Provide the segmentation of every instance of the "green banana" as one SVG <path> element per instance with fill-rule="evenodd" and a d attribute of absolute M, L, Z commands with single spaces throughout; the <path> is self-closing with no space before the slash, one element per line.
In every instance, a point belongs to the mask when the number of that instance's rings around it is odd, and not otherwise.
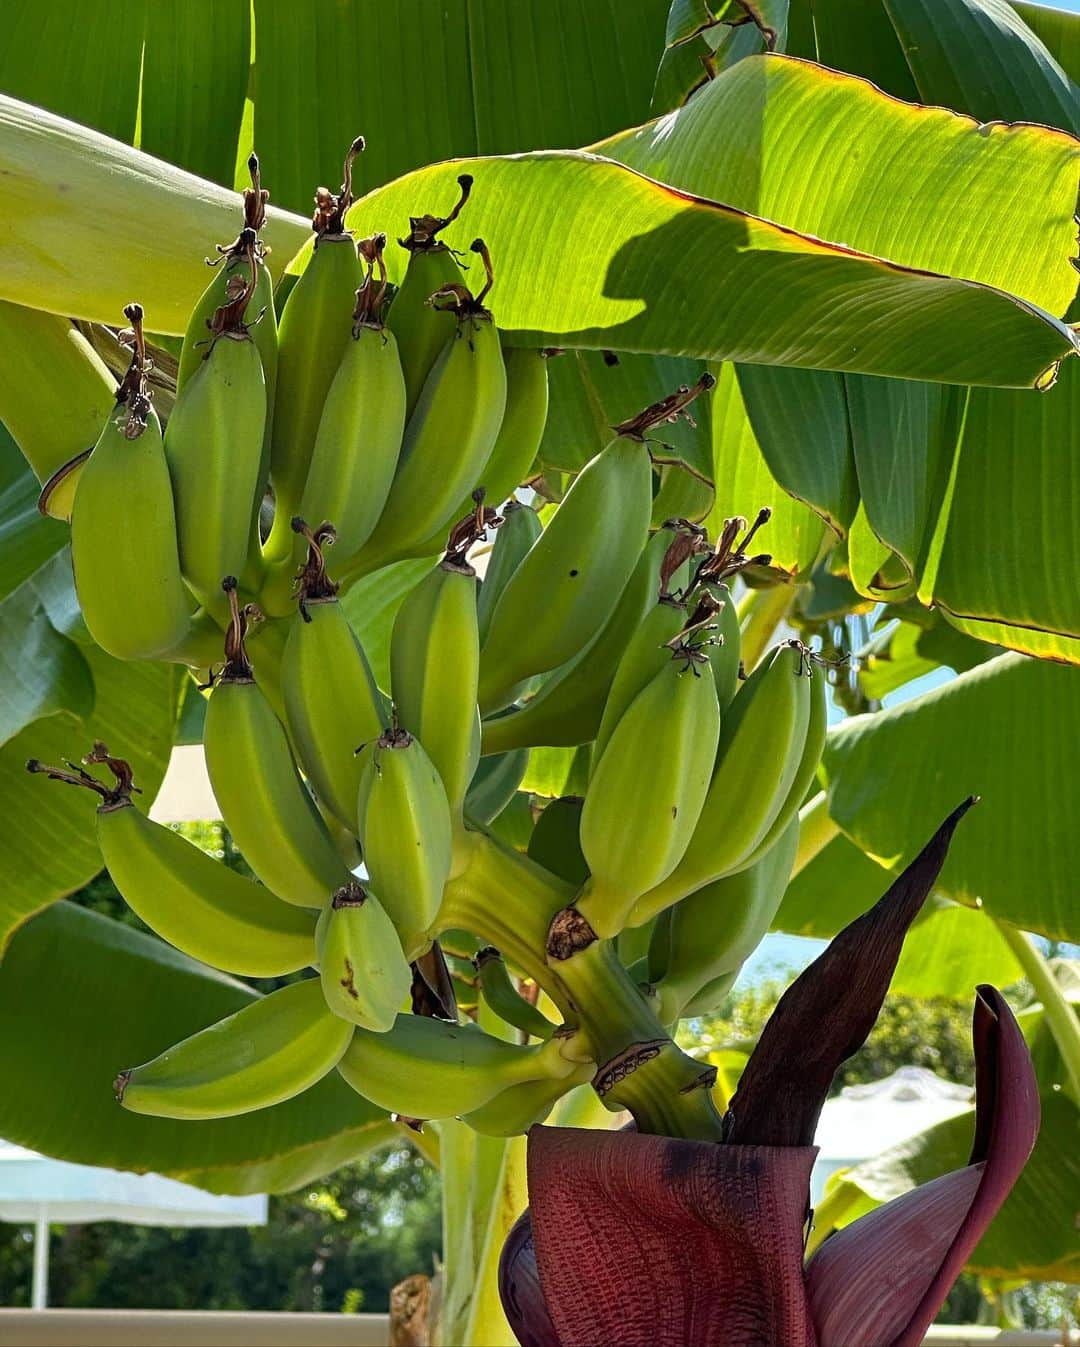
<path fill-rule="evenodd" d="M 712 779 L 697 826 L 682 859 L 668 877 L 637 900 L 629 924 L 638 925 L 695 890 L 738 869 L 761 842 L 784 806 L 803 759 L 810 714 L 809 680 L 806 676 L 806 649 L 796 640 L 775 646 L 743 684 L 723 720 Z"/>
<path fill-rule="evenodd" d="M 110 756 L 107 747 L 98 741 L 83 762 L 106 764 L 116 780 L 111 788 L 78 767 L 66 772 L 31 759 L 27 769 L 67 783 L 88 788 L 102 797 L 97 813 L 97 837 L 109 875 L 131 909 L 158 935 L 185 953 L 223 971 L 253 977 L 275 977 L 301 969 L 315 960 L 315 916 L 283 903 L 262 886 L 247 879 L 212 858 L 171 829 L 152 821 L 132 805 L 132 770 L 126 761 Z"/>
<path fill-rule="evenodd" d="M 503 347 L 507 384 L 505 414 L 483 476 L 486 498 L 497 508 L 505 502 L 526 478 L 537 456 L 547 420 L 549 400 L 547 357 L 539 350 Z"/>
<path fill-rule="evenodd" d="M 471 245 L 484 259 L 488 280 L 475 297 L 464 285 L 447 286 L 432 298 L 457 316 L 457 326 L 432 367 L 405 429 L 397 471 L 377 527 L 348 570 L 347 576 L 367 574 L 400 559 L 431 554 L 433 536 L 448 528 L 461 501 L 480 483 L 502 421 L 506 398 L 506 374 L 497 330 L 484 302 L 493 280 L 490 260 L 481 239 Z"/>
<path fill-rule="evenodd" d="M 354 159 L 365 148 L 362 136 L 353 142 L 345 160 L 342 187 L 337 195 L 319 187 L 312 226 L 316 236 L 314 250 L 307 267 L 289 293 L 281 316 L 278 347 L 277 390 L 271 445 L 271 479 L 275 494 L 275 520 L 265 548 L 268 559 L 288 572 L 293 542 L 290 524 L 299 507 L 326 398 L 352 333 L 352 319 L 357 291 L 366 279 L 353 236 L 344 226 L 344 215 L 352 199 L 352 172 Z"/>
<path fill-rule="evenodd" d="M 658 1017 L 665 1024 L 676 1022 L 707 987 L 726 975 L 735 975 L 767 931 L 788 885 L 798 843 L 798 816 L 790 819 L 777 843 L 755 863 L 737 873 L 715 881 L 689 895 L 671 908 L 665 973 L 655 989 L 659 997 Z"/>
<path fill-rule="evenodd" d="M 371 883 L 395 925 L 408 960 L 416 958 L 430 947 L 433 926 L 451 870 L 452 850 L 451 813 L 440 776 L 418 739 L 396 726 L 362 748 L 363 763 L 357 803 L 357 829 Z"/>
<path fill-rule="evenodd" d="M 513 1045 L 476 1027 L 418 1015 L 400 1014 L 391 1030 L 379 1034 L 358 1028 L 337 1069 L 351 1086 L 379 1107 L 414 1119 L 433 1120 L 464 1115 L 482 1107 L 507 1087 L 538 1079 L 567 1079 L 578 1065 L 563 1056 L 561 1038 L 530 1046 Z"/>
<path fill-rule="evenodd" d="M 253 872 L 279 897 L 298 906 L 322 908 L 332 893 L 349 882 L 351 877 L 298 772 L 284 728 L 255 680 L 244 645 L 246 618 L 239 608 L 234 579 L 225 585 L 233 615 L 225 643 L 226 661 L 208 702 L 204 730 L 204 749 L 209 777 L 225 822 Z"/>
<path fill-rule="evenodd" d="M 280 670 L 286 723 L 293 746 L 316 797 L 350 833 L 356 829 L 356 804 L 362 766 L 353 751 L 357 745 L 376 739 L 387 726 L 383 703 L 365 654 L 336 597 L 337 587 L 327 576 L 323 554 L 325 544 L 333 541 L 334 530 L 325 524 L 313 534 L 299 518 L 293 524 L 308 538 L 309 556 L 299 581 L 299 611 L 291 620 Z"/>
<path fill-rule="evenodd" d="M 488 1006 L 500 1019 L 529 1036 L 542 1040 L 550 1039 L 556 1027 L 536 1006 L 522 996 L 512 980 L 500 952 L 492 946 L 486 946 L 478 951 L 473 960 L 481 993 Z"/>
<path fill-rule="evenodd" d="M 478 764 L 465 799 L 464 814 L 471 823 L 486 826 L 498 817 L 514 798 L 528 768 L 529 749 L 518 749 L 502 754 L 482 758 Z"/>
<path fill-rule="evenodd" d="M 374 892 L 354 880 L 334 893 L 319 920 L 320 929 L 317 939 L 321 981 L 326 1003 L 335 1015 L 378 1033 L 391 1028 L 402 1005 L 408 1002 L 413 974 L 403 955 L 395 927 Z"/>
<path fill-rule="evenodd" d="M 712 1013 L 720 1007 L 738 978 L 738 969 L 719 976 L 707 984 L 682 1008 L 681 1018 L 691 1018 Z"/>
<path fill-rule="evenodd" d="M 387 325 L 396 338 L 401 352 L 401 362 L 407 393 L 407 408 L 410 415 L 419 399 L 426 380 L 440 353 L 453 335 L 455 326 L 452 314 L 432 306 L 429 301 L 437 292 L 462 283 L 463 277 L 453 251 L 436 236 L 457 218 L 468 199 L 473 181 L 471 175 L 463 174 L 458 179 L 460 198 L 446 218 L 429 215 L 410 218 L 410 235 L 398 243 L 410 253 L 405 276 L 393 300 Z"/>
<path fill-rule="evenodd" d="M 662 562 L 672 539 L 667 525 L 648 540 L 611 615 L 593 639 L 577 655 L 545 677 L 537 692 L 521 707 L 482 722 L 482 754 L 498 753 L 521 747 L 542 746 L 574 746 L 592 741 L 597 733 L 614 673 L 629 636 L 655 600 Z"/>
<path fill-rule="evenodd" d="M 740 627 L 737 609 L 727 585 L 722 584 L 714 587 L 710 586 L 709 591 L 719 604 L 715 617 L 716 635 L 709 649 L 709 657 L 722 716 L 731 704 L 738 689 L 741 660 L 740 653 Z"/>
<path fill-rule="evenodd" d="M 477 620 L 479 641 L 483 642 L 486 638 L 495 604 L 512 575 L 542 532 L 542 526 L 535 510 L 511 499 L 502 509 L 502 523 L 499 527 L 490 553 L 477 598 Z"/>
<path fill-rule="evenodd" d="M 319 980 L 313 978 L 282 987 L 179 1043 L 143 1065 L 120 1072 L 113 1085 L 117 1100 L 134 1113 L 180 1119 L 223 1118 L 264 1108 L 295 1096 L 326 1075 L 338 1062 L 349 1043 L 354 1027 L 327 1010 Z"/>
<path fill-rule="evenodd" d="M 189 630 L 192 604 L 181 577 L 173 496 L 158 419 L 146 391 L 147 368 L 140 306 L 133 304 L 124 309 L 134 332 L 132 362 L 117 394 L 117 402 L 79 478 L 71 520 L 71 547 L 76 589 L 85 622 L 96 643 L 119 659 L 150 659 L 163 656 L 180 643 Z"/>
<path fill-rule="evenodd" d="M 239 575 L 251 589 L 257 586 L 257 575 L 249 583 L 244 571 L 248 558 L 259 555 L 259 513 L 266 482 L 261 477 L 267 409 L 267 389 L 261 356 L 244 319 L 257 279 L 257 262 L 252 249 L 246 281 L 238 275 L 229 280 L 233 297 L 218 308 L 210 321 L 210 342 L 204 357 L 178 395 L 165 435 L 165 452 L 173 487 L 181 565 L 185 579 L 200 601 L 212 610 L 220 604 L 220 583 L 223 575 Z"/>
<path fill-rule="evenodd" d="M 579 796 L 565 796 L 550 801 L 540 814 L 534 826 L 527 850 L 529 858 L 569 884 L 579 887 L 585 883 L 589 875 L 588 865 L 582 852 L 580 838 L 580 823 L 585 799 Z"/>
<path fill-rule="evenodd" d="M 583 648 L 611 615 L 630 577 L 648 533 L 652 499 L 652 468 L 645 437 L 650 428 L 681 413 L 693 397 L 713 384 L 712 376 L 705 374 L 693 390 L 683 389 L 616 428 L 616 437 L 582 469 L 545 530 L 514 573 L 497 602 L 481 653 L 478 698 L 483 715 L 507 706 L 522 680 L 559 666 Z"/>
<path fill-rule="evenodd" d="M 567 1076 L 528 1081 L 509 1087 L 498 1094 L 486 1104 L 462 1116 L 462 1121 L 482 1136 L 509 1137 L 526 1134 L 532 1126 L 543 1123 L 561 1098 L 576 1086 L 588 1083 L 595 1075 L 595 1065 L 590 1062 L 579 1065 Z"/>
<path fill-rule="evenodd" d="M 462 826 L 464 800 L 480 758 L 480 723 L 476 703 L 479 645 L 477 630 L 477 575 L 465 556 L 475 538 L 484 535 L 486 512 L 480 510 L 467 518 L 453 531 L 447 552 L 439 563 L 407 596 L 395 616 L 390 643 L 391 694 L 401 726 L 420 739 L 441 778 L 455 828 Z"/>
<path fill-rule="evenodd" d="M 352 341 L 347 343 L 323 406 L 300 506 L 300 514 L 308 520 L 333 520 L 336 529 L 335 566 L 342 572 L 368 540 L 385 505 L 398 462 L 405 425 L 405 388 L 395 335 L 383 326 L 381 312 L 387 277 L 382 257 L 383 234 L 361 243 L 361 252 L 368 255 L 368 276 L 357 295 Z M 376 263 L 382 274 L 377 282 L 373 273 Z"/>
<path fill-rule="evenodd" d="M 581 817 L 581 845 L 591 874 L 576 905 L 599 936 L 615 936 L 624 925 L 635 900 L 668 876 L 682 858 L 696 827 L 709 788 L 720 729 L 719 708 L 706 654 L 688 640 L 677 645 L 666 664 L 637 695 L 617 723 L 592 774 Z M 698 661 L 707 664 L 704 676 L 696 669 Z"/>

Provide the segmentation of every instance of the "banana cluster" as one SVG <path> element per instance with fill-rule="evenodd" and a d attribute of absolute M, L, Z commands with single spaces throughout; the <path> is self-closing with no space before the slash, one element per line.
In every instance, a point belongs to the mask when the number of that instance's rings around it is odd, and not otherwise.
<path fill-rule="evenodd" d="M 273 290 L 258 235 L 267 203 L 253 155 L 241 235 L 226 249 L 191 318 L 179 362 L 176 403 L 163 432 L 147 390 L 151 364 L 138 305 L 127 309 L 131 363 L 97 444 L 68 476 L 75 580 L 88 629 L 111 655 L 210 666 L 203 746 L 215 797 L 253 878 L 230 870 L 136 808 L 129 764 L 98 743 L 80 766 L 30 768 L 98 794 L 97 832 L 107 868 L 133 911 L 168 942 L 212 967 L 244 977 L 290 979 L 233 1015 L 115 1078 L 116 1097 L 134 1112 L 177 1118 L 224 1117 L 288 1100 L 334 1069 L 375 1105 L 411 1120 L 462 1119 L 489 1136 L 523 1132 L 604 1065 L 545 949 L 548 916 L 510 900 L 519 883 L 564 903 L 630 970 L 630 993 L 667 1025 L 716 1004 L 772 918 L 793 865 L 800 807 L 816 771 L 825 731 L 825 678 L 804 645 L 783 642 L 745 676 L 730 580 L 769 558 L 747 552 L 757 527 L 730 520 L 714 547 L 700 527 L 681 518 L 652 529 L 654 478 L 649 435 L 713 385 L 709 374 L 621 424 L 546 519 L 511 495 L 532 470 L 548 414 L 547 364 L 541 352 L 504 348 L 489 308 L 493 263 L 480 239 L 471 248 L 484 284 L 471 290 L 455 253 L 438 237 L 468 203 L 471 178 L 448 216 L 416 216 L 401 243 L 410 259 L 397 291 L 388 286 L 384 233 L 357 242 L 345 226 L 357 140 L 349 151 L 341 190 L 316 194 L 314 254 L 285 297 Z M 351 584 L 405 559 L 429 557 L 431 568 L 397 607 L 389 648 L 389 687 L 380 687 L 341 600 Z M 528 857 L 496 836 L 536 747 L 578 747 L 588 768 L 583 796 L 529 803 Z M 472 561 L 494 534 L 482 581 Z"/>

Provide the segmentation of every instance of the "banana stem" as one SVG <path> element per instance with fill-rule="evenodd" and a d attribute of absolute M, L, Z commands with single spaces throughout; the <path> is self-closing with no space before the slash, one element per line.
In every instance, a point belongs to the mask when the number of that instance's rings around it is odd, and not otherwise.
<path fill-rule="evenodd" d="M 1067 1000 L 1048 962 L 1035 945 L 1027 933 L 1005 922 L 993 919 L 1004 940 L 1014 954 L 1042 1004 L 1047 1025 L 1061 1054 L 1068 1081 L 1068 1091 L 1074 1102 L 1080 1105 L 1080 1024 L 1075 1007 Z"/>
<path fill-rule="evenodd" d="M 792 583 L 749 592 L 740 604 L 738 613 L 742 627 L 741 651 L 745 672 L 750 673 L 758 663 L 774 637 L 777 628 L 787 614 L 794 600 L 796 586 Z"/>
<path fill-rule="evenodd" d="M 822 791 L 811 799 L 800 811 L 799 843 L 791 876 L 793 880 L 840 832 L 839 826 L 828 813 L 826 792 Z"/>

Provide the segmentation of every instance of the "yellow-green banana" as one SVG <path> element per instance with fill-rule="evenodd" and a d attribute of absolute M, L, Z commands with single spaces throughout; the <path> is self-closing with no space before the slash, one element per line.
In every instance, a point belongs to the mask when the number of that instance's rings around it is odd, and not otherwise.
<path fill-rule="evenodd" d="M 528 1081 L 546 1078 L 564 1079 L 574 1073 L 576 1064 L 562 1055 L 560 1038 L 532 1046 L 513 1045 L 470 1024 L 462 1025 L 439 1019 L 401 1013 L 390 1030 L 379 1034 L 358 1028 L 337 1069 L 353 1088 L 381 1108 L 412 1118 L 430 1120 L 460 1116 L 482 1107 L 504 1089 Z"/>
<path fill-rule="evenodd" d="M 462 1121 L 468 1124 L 474 1131 L 487 1136 L 508 1137 L 526 1134 L 532 1126 L 544 1122 L 560 1099 L 576 1086 L 589 1082 L 595 1074 L 595 1063 L 581 1063 L 566 1077 L 544 1078 L 511 1086 L 498 1094 L 485 1105 L 462 1116 Z"/>
<path fill-rule="evenodd" d="M 322 986 L 327 1005 L 336 1015 L 377 1033 L 392 1028 L 398 1012 L 409 997 L 412 975 L 393 924 L 373 891 L 354 880 L 334 893 L 319 919 L 318 954 Z"/>
<path fill-rule="evenodd" d="M 243 643 L 246 621 L 238 606 L 234 582 L 227 590 L 234 616 L 226 637 L 226 662 L 208 702 L 204 731 L 204 748 L 210 780 L 225 822 L 253 872 L 279 897 L 299 906 L 322 908 L 333 892 L 349 882 L 351 877 L 297 769 L 284 728 L 255 680 Z"/>
<path fill-rule="evenodd" d="M 452 314 L 434 307 L 428 302 L 438 291 L 462 283 L 463 277 L 453 252 L 436 236 L 456 219 L 468 199 L 473 180 L 469 174 L 458 177 L 461 198 L 447 217 L 428 215 L 410 218 L 410 234 L 398 243 L 409 252 L 409 260 L 404 279 L 393 300 L 387 324 L 397 339 L 407 393 L 407 405 L 410 415 L 418 401 L 426 380 L 439 355 L 453 334 L 455 326 Z"/>
<path fill-rule="evenodd" d="M 688 641 L 669 656 L 666 664 L 636 696 L 616 724 L 592 774 L 581 818 L 581 844 L 591 874 L 577 905 L 599 936 L 616 936 L 637 898 L 667 877 L 681 860 L 697 824 L 709 787 L 720 728 L 718 704 L 706 654 Z"/>
<path fill-rule="evenodd" d="M 464 809 L 465 817 L 472 823 L 486 826 L 499 816 L 514 798 L 527 770 L 529 755 L 529 749 L 516 749 L 503 754 L 482 758 L 478 764 L 466 796 Z"/>
<path fill-rule="evenodd" d="M 681 862 L 669 876 L 637 901 L 630 918 L 631 924 L 640 924 L 693 891 L 739 869 L 763 839 L 784 806 L 802 762 L 810 716 L 810 692 L 805 649 L 797 640 L 780 644 L 762 660 L 737 693 L 723 720 L 713 775 L 699 821 Z"/>
<path fill-rule="evenodd" d="M 655 990 L 660 997 L 658 1016 L 664 1024 L 674 1023 L 708 986 L 726 975 L 735 974 L 768 930 L 787 887 L 798 843 L 798 815 L 787 823 L 779 840 L 752 865 L 737 873 L 718 880 L 687 896 L 671 908 L 665 972 Z"/>
<path fill-rule="evenodd" d="M 352 199 L 352 170 L 354 158 L 363 148 L 363 137 L 355 140 L 346 157 L 341 191 L 335 196 L 325 188 L 318 188 L 312 226 L 317 239 L 307 267 L 290 291 L 281 316 L 278 347 L 277 389 L 271 446 L 271 479 L 275 494 L 274 524 L 266 545 L 267 558 L 288 568 L 293 542 L 291 520 L 298 510 L 326 397 L 352 333 L 352 319 L 357 291 L 366 279 L 353 236 L 344 226 L 344 215 Z"/>
<path fill-rule="evenodd" d="M 713 642 L 709 647 L 709 657 L 722 716 L 730 705 L 738 689 L 741 658 L 740 649 L 740 625 L 736 606 L 727 585 L 709 586 L 709 590 L 719 605 L 714 620 L 716 627 Z"/>
<path fill-rule="evenodd" d="M 609 619 L 581 651 L 545 678 L 536 693 L 521 707 L 483 721 L 482 728 L 482 751 L 485 755 L 530 746 L 575 746 L 595 739 L 615 670 L 628 638 L 655 599 L 663 560 L 671 541 L 670 527 L 666 525 L 647 542 Z"/>
<path fill-rule="evenodd" d="M 110 788 L 83 770 L 63 771 L 31 760 L 28 769 L 68 783 L 87 787 L 103 797 L 97 813 L 97 838 L 112 880 L 133 911 L 157 934 L 183 952 L 223 971 L 253 977 L 275 977 L 301 969 L 315 960 L 315 915 L 283 903 L 265 888 L 216 861 L 168 827 L 152 821 L 131 803 L 132 775 L 129 763 L 109 755 L 107 747 L 98 741 L 84 762 L 106 764 L 116 780 Z"/>
<path fill-rule="evenodd" d="M 131 365 L 118 391 L 116 405 L 81 473 L 72 510 L 71 547 L 76 589 L 85 622 L 95 641 L 110 654 L 122 659 L 150 659 L 164 656 L 186 636 L 193 606 L 181 576 L 172 488 L 162 443 L 161 428 L 146 391 L 146 362 L 140 305 L 129 305 L 124 312 L 132 324 L 134 349 Z"/>
<path fill-rule="evenodd" d="M 244 320 L 257 277 L 256 260 L 251 252 L 247 277 L 234 276 L 231 281 L 242 288 L 213 314 L 206 353 L 179 394 L 165 434 L 165 452 L 173 487 L 181 563 L 185 579 L 201 602 L 212 609 L 221 607 L 220 583 L 224 575 L 236 575 L 247 581 L 244 571 L 247 559 L 258 555 L 259 512 L 265 485 L 261 477 L 267 408 L 267 390 L 261 355 Z"/>
<path fill-rule="evenodd" d="M 498 509 L 526 479 L 539 450 L 547 419 L 549 400 L 547 358 L 538 350 L 503 347 L 507 384 L 505 412 L 496 441 L 484 470 L 483 481 L 487 500 Z"/>
<path fill-rule="evenodd" d="M 431 553 L 433 537 L 449 527 L 461 502 L 483 481 L 483 471 L 491 453 L 503 418 L 506 396 L 506 377 L 499 337 L 491 315 L 483 303 L 492 281 L 486 247 L 477 239 L 472 247 L 483 254 L 489 281 L 475 297 L 461 284 L 436 293 L 435 304 L 449 306 L 457 316 L 457 326 L 432 367 L 405 430 L 397 471 L 377 527 L 350 567 L 350 574 L 367 574 L 394 561 Z"/>
<path fill-rule="evenodd" d="M 299 612 L 292 618 L 280 666 L 286 725 L 301 765 L 318 799 L 350 833 L 356 829 L 356 809 L 361 767 L 354 748 L 377 738 L 387 726 L 382 699 L 364 652 L 336 596 L 337 587 L 326 575 L 322 547 L 333 538 L 333 530 L 325 525 L 314 534 L 297 519 L 309 542 L 309 556 L 299 582 Z"/>
<path fill-rule="evenodd" d="M 378 283 L 371 272 L 358 294 L 352 341 L 348 342 L 326 396 L 301 500 L 300 514 L 309 521 L 332 520 L 336 528 L 335 569 L 343 572 L 371 535 L 386 502 L 401 451 L 405 420 L 405 387 L 394 334 L 383 326 L 381 318 L 382 296 L 386 286 L 384 270 Z M 380 248 L 373 253 L 383 267 Z"/>
<path fill-rule="evenodd" d="M 485 640 L 496 603 L 509 580 L 542 532 L 542 526 L 535 510 L 512 499 L 502 509 L 502 522 L 497 531 L 477 597 L 477 622 L 480 642 Z"/>
<path fill-rule="evenodd" d="M 295 1096 L 318 1081 L 337 1064 L 354 1031 L 352 1025 L 329 1012 L 318 979 L 312 978 L 280 988 L 163 1052 L 152 1061 L 120 1073 L 113 1084 L 117 1098 L 129 1111 L 153 1116 L 188 1119 L 228 1117 L 267 1107 Z"/>
<path fill-rule="evenodd" d="M 542 1040 L 548 1040 L 556 1028 L 536 1006 L 521 995 L 511 978 L 500 952 L 491 945 L 479 950 L 473 959 L 480 990 L 488 1006 L 501 1020 L 529 1036 Z"/>
<path fill-rule="evenodd" d="M 357 829 L 371 883 L 395 925 L 407 958 L 413 960 L 431 945 L 431 931 L 451 868 L 452 828 L 450 810 L 439 773 L 417 738 L 395 727 L 364 747 L 357 808 Z"/>
<path fill-rule="evenodd" d="M 586 646 L 615 609 L 646 540 L 652 508 L 652 468 L 645 437 L 650 429 L 681 414 L 693 397 L 713 385 L 712 376 L 705 374 L 693 389 L 684 388 L 615 428 L 617 436 L 583 468 L 545 530 L 515 572 L 498 600 L 481 653 L 479 691 L 480 710 L 485 715 L 513 701 L 516 687 L 529 676 L 555 668 Z"/>
<path fill-rule="evenodd" d="M 466 545 L 461 550 L 450 551 L 404 600 L 394 620 L 390 646 L 391 693 L 400 724 L 420 741 L 439 773 L 456 827 L 461 825 L 464 800 L 480 758 L 480 724 L 476 701 L 479 648 L 477 629 L 477 574 L 465 558 Z"/>

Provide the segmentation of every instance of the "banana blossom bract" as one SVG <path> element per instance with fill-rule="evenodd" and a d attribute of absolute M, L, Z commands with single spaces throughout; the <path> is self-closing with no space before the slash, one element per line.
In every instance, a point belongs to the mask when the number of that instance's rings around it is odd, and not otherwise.
<path fill-rule="evenodd" d="M 973 1249 L 1021 1172 L 1036 1139 L 1040 1117 L 1037 1084 L 1024 1040 L 1003 995 L 990 985 L 977 988 L 973 1025 L 977 1093 L 974 1145 L 969 1163 L 874 1210 L 827 1239 L 807 1265 L 804 1256 L 813 1133 L 835 1068 L 863 1042 L 880 1009 L 905 933 L 937 878 L 953 828 L 967 805 L 955 812 L 875 907 L 847 927 L 785 993 L 759 1040 L 731 1104 L 722 1145 L 638 1134 L 535 1127 L 529 1135 L 528 1174 L 531 1205 L 504 1246 L 499 1282 L 508 1318 L 524 1347 L 579 1347 L 599 1343 L 639 1347 L 917 1347 Z"/>

